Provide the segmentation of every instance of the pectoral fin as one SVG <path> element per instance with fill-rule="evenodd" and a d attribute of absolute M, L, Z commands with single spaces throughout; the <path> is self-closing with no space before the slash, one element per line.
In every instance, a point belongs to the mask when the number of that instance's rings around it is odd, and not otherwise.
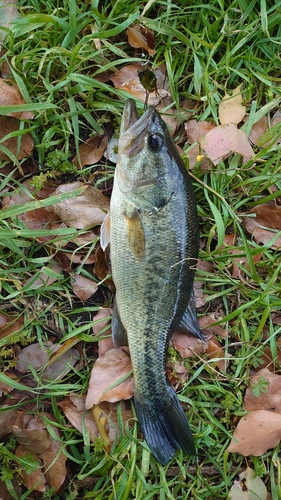
<path fill-rule="evenodd" d="M 113 307 L 112 320 L 112 335 L 113 343 L 115 348 L 128 345 L 127 333 L 125 328 L 120 318 L 116 302 L 116 300 L 115 299 Z"/>
<path fill-rule="evenodd" d="M 100 243 L 101 247 L 103 250 L 104 251 L 110 242 L 110 210 L 106 215 L 101 226 L 100 233 Z"/>
<path fill-rule="evenodd" d="M 204 340 L 199 326 L 198 321 L 195 304 L 194 292 L 192 290 L 192 293 L 186 310 L 181 320 L 178 330 L 181 331 L 181 330 L 190 333 L 196 337 L 197 337 L 202 340 Z"/>
<path fill-rule="evenodd" d="M 131 214 L 124 213 L 127 226 L 128 238 L 129 246 L 132 252 L 138 261 L 143 258 L 145 249 L 145 235 L 143 226 L 141 218 L 139 213 L 136 208 Z"/>

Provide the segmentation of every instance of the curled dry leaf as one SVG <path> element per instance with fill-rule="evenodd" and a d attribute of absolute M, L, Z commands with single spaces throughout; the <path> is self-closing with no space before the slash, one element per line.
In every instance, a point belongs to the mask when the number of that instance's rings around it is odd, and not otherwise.
<path fill-rule="evenodd" d="M 201 146 L 205 155 L 216 165 L 227 158 L 233 153 L 239 153 L 243 158 L 243 163 L 246 163 L 250 158 L 254 156 L 254 153 L 249 143 L 246 135 L 242 130 L 238 129 L 234 123 L 228 123 L 216 127 L 209 131 L 206 136 L 199 140 Z"/>
<path fill-rule="evenodd" d="M 52 433 L 57 435 L 56 439 L 51 436 L 51 446 L 40 455 L 44 466 L 43 465 L 44 474 L 50 487 L 54 489 L 55 494 L 60 488 L 66 479 L 67 472 L 66 463 L 67 458 L 62 449 L 60 434 L 59 430 L 54 426 L 52 428 Z M 48 417 L 52 419 L 52 415 L 47 415 Z"/>
<path fill-rule="evenodd" d="M 84 276 L 75 273 L 71 273 L 73 291 L 78 298 L 83 302 L 87 301 L 91 296 L 95 294 L 98 289 L 98 287 L 97 283 L 93 280 Z"/>
<path fill-rule="evenodd" d="M 132 369 L 131 362 L 127 347 L 118 347 L 120 348 L 108 350 L 104 355 L 99 357 L 94 364 L 91 374 L 85 406 L 87 410 L 94 405 L 97 405 L 103 401 L 114 402 L 131 398 L 133 395 L 134 382 L 132 374 Z"/>
<path fill-rule="evenodd" d="M 127 33 L 128 38 L 128 42 L 132 47 L 137 48 L 141 48 L 146 49 L 150 56 L 154 56 L 156 52 L 154 49 L 154 35 L 153 31 L 139 24 L 135 24 L 134 26 L 128 28 Z"/>
<path fill-rule="evenodd" d="M 101 136 L 95 136 L 90 138 L 85 142 L 79 146 L 80 159 L 80 163 L 77 155 L 73 158 L 72 162 L 76 167 L 87 165 L 92 165 L 98 162 L 102 157 L 104 153 L 105 149 L 107 145 L 108 139 L 106 135 Z"/>
<path fill-rule="evenodd" d="M 281 376 L 271 372 L 266 368 L 261 370 L 251 378 L 251 384 L 247 387 L 244 400 L 244 410 L 266 410 L 273 411 L 277 413 L 281 414 Z M 261 377 L 263 378 L 263 381 L 267 383 L 266 392 L 262 392 L 256 397 L 253 392 L 253 387 L 259 384 Z"/>
<path fill-rule="evenodd" d="M 261 456 L 269 449 L 274 448 L 280 442 L 281 436 L 281 415 L 276 413 L 265 410 L 259 410 L 257 411 L 253 411 L 247 415 L 241 418 L 233 434 L 233 439 L 226 451 L 240 454 L 244 456 Z"/>
<path fill-rule="evenodd" d="M 34 142 L 31 134 L 28 132 L 20 136 L 20 147 L 19 144 L 19 136 L 10 137 L 5 140 L 5 137 L 9 134 L 18 131 L 20 127 L 20 123 L 19 119 L 9 116 L 0 116 L 0 135 L 1 145 L 8 149 L 18 160 L 20 160 L 29 156 L 30 156 L 34 146 Z M 0 150 L 0 160 L 4 161 L 9 160 L 8 156 L 4 151 Z M 0 100 L 1 98 L 1 87 L 0 89 Z"/>
<path fill-rule="evenodd" d="M 281 236 L 278 236 L 278 231 L 281 231 L 281 206 L 269 204 L 265 203 L 267 204 L 262 204 L 255 207 L 248 214 L 255 214 L 257 217 L 244 217 L 244 225 L 247 231 L 252 234 L 256 242 L 262 244 L 268 244 L 274 237 L 274 241 L 270 244 L 271 248 L 276 249 L 281 248 Z"/>
<path fill-rule="evenodd" d="M 48 210 L 54 212 L 67 226 L 82 229 L 90 227 L 102 223 L 106 215 L 106 213 L 109 209 L 109 199 L 103 195 L 100 190 L 88 185 L 83 194 L 56 204 L 51 207 L 48 207 Z M 73 182 L 75 183 L 64 184 L 58 187 L 53 194 L 59 194 L 73 191 L 78 188 L 86 184 L 79 182 Z"/>
<path fill-rule="evenodd" d="M 226 94 L 221 101 L 219 105 L 219 119 L 221 124 L 229 124 L 227 123 L 239 124 L 243 119 L 245 115 L 246 111 L 246 106 L 242 104 L 242 96 L 241 91 L 243 84 L 240 84 L 237 88 L 233 90 L 232 96 Z"/>
<path fill-rule="evenodd" d="M 198 319 L 199 326 L 202 331 L 210 336 L 213 334 L 217 336 L 219 336 L 223 338 L 226 338 L 228 334 L 226 330 L 220 325 L 216 325 L 216 320 L 211 316 L 206 315 L 199 318 Z"/>
<path fill-rule="evenodd" d="M 268 500 L 268 493 L 264 483 L 258 475 L 248 466 L 247 469 L 239 474 L 239 481 L 235 480 L 233 485 L 229 493 L 228 500 Z"/>
<path fill-rule="evenodd" d="M 89 435 L 90 442 L 94 442 L 98 434 L 98 431 L 95 420 L 92 415 L 90 411 L 86 411 L 85 406 L 85 398 L 76 396 L 73 395 L 64 399 L 62 402 L 57 404 L 62 408 L 65 415 L 74 427 L 83 435 L 83 428 L 85 428 Z"/>

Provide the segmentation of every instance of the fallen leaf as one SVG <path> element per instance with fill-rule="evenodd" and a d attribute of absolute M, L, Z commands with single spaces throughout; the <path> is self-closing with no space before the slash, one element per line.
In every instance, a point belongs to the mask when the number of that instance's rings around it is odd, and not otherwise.
<path fill-rule="evenodd" d="M 230 354 L 226 355 L 225 352 L 213 334 L 212 337 L 209 339 L 208 346 L 206 353 L 209 359 L 215 360 L 214 363 L 217 368 L 221 371 L 225 371 L 228 367 Z"/>
<path fill-rule="evenodd" d="M 34 142 L 32 136 L 29 132 L 23 133 L 25 134 L 20 133 L 20 136 L 15 135 L 6 139 L 5 138 L 8 134 L 12 134 L 20 129 L 20 121 L 16 118 L 9 116 L 0 116 L 0 137 L 1 145 L 7 149 L 19 160 L 24 158 L 30 156 L 34 146 Z M 10 159 L 8 155 L 0 148 L 0 160 L 5 161 Z M 1 96 L 1 87 L 0 89 L 0 98 Z"/>
<path fill-rule="evenodd" d="M 186 333 L 180 332 L 173 332 L 171 340 L 173 346 L 177 351 L 183 359 L 190 357 L 197 357 L 202 355 L 206 351 L 208 344 L 200 339 L 195 337 L 194 335 L 190 335 Z"/>
<path fill-rule="evenodd" d="M 70 275 L 72 279 L 72 285 L 73 291 L 78 298 L 83 302 L 87 301 L 91 296 L 95 294 L 98 289 L 98 287 L 97 283 L 93 280 L 84 276 L 75 273 L 71 273 Z"/>
<path fill-rule="evenodd" d="M 260 477 L 248 466 L 247 469 L 239 474 L 239 481 L 234 481 L 234 484 L 231 489 L 228 496 L 229 500 L 267 500 L 268 493 L 264 483 Z"/>
<path fill-rule="evenodd" d="M 250 132 L 248 138 L 251 144 L 259 145 L 262 141 L 262 138 L 268 126 L 268 119 L 266 115 L 259 120 L 255 123 L 254 124 Z"/>
<path fill-rule="evenodd" d="M 219 119 L 221 124 L 229 124 L 227 123 L 239 124 L 243 119 L 245 115 L 246 111 L 246 106 L 242 104 L 242 96 L 241 91 L 243 83 L 233 90 L 232 96 L 226 94 L 220 102 L 218 111 L 219 113 Z"/>
<path fill-rule="evenodd" d="M 44 465 L 44 474 L 47 480 L 50 487 L 54 489 L 54 494 L 58 491 L 64 482 L 66 478 L 67 473 L 66 462 L 67 458 L 63 451 L 63 447 L 61 442 L 60 431 L 54 426 L 52 426 L 52 433 L 57 435 L 56 439 L 51 435 L 51 446 L 40 455 L 41 458 Z M 47 414 L 46 416 L 52 419 L 52 416 Z"/>
<path fill-rule="evenodd" d="M 26 104 L 26 102 L 22 96 L 18 87 L 16 83 L 10 79 L 6 79 L 0 78 L 0 106 L 12 106 L 17 105 Z M 29 111 L 24 111 L 22 112 L 12 112 L 7 114 L 7 116 L 16 118 L 20 119 L 24 119 L 28 120 L 33 118 L 33 113 Z"/>
<path fill-rule="evenodd" d="M 82 229 L 90 227 L 102 223 L 109 208 L 109 199 L 103 195 L 100 190 L 88 185 L 83 194 L 56 204 L 51 207 L 48 207 L 48 211 L 54 212 L 67 226 Z M 75 182 L 73 183 L 63 184 L 57 188 L 53 194 L 59 195 L 59 194 L 73 191 L 78 188 L 86 184 L 79 182 Z"/>
<path fill-rule="evenodd" d="M 177 391 L 184 387 L 189 377 L 189 373 L 186 365 L 182 361 L 175 359 L 174 359 L 167 362 L 167 372 L 168 378 L 171 384 L 175 391 Z"/>
<path fill-rule="evenodd" d="M 85 405 L 86 409 L 90 409 L 93 405 L 97 405 L 103 401 L 114 402 L 131 398 L 133 395 L 134 382 L 132 374 L 132 369 L 131 362 L 127 347 L 118 347 L 120 348 L 110 350 L 96 360 L 92 369 Z M 120 383 L 120 379 L 124 381 Z"/>
<path fill-rule="evenodd" d="M 210 335 L 211 336 L 213 334 L 220 337 L 225 338 L 227 337 L 228 333 L 225 329 L 225 328 L 220 325 L 216 325 L 216 320 L 211 316 L 206 315 L 198 318 L 198 322 L 200 329 L 201 330 L 205 333 Z"/>
<path fill-rule="evenodd" d="M 214 128 L 215 128 L 215 124 L 212 122 L 202 121 L 190 120 L 184 124 L 189 144 L 191 145 L 206 136 L 207 133 Z M 184 154 L 189 159 L 189 167 L 193 169 L 198 162 L 199 162 L 198 158 L 202 152 L 198 144 L 196 145 Z M 209 159 L 205 158 L 200 162 L 200 168 L 203 170 L 211 168 L 211 163 Z"/>
<path fill-rule="evenodd" d="M 80 397 L 74 395 L 66 398 L 62 401 L 57 404 L 62 408 L 65 415 L 72 425 L 76 429 L 83 435 L 86 430 L 89 435 L 90 442 L 94 442 L 98 434 L 98 431 L 95 420 L 92 415 L 90 411 L 85 409 L 85 397 L 82 396 Z"/>
<path fill-rule="evenodd" d="M 147 92 L 142 85 L 139 78 L 139 72 L 143 71 L 143 66 L 139 63 L 135 63 L 130 65 L 124 66 L 123 68 L 113 75 L 110 78 L 114 85 L 116 89 L 121 89 L 126 91 L 130 94 L 136 97 L 143 102 L 146 102 Z M 148 100 L 148 104 L 156 106 L 161 100 L 161 99 L 165 99 L 166 104 L 170 103 L 169 100 L 171 101 L 171 96 L 169 92 L 162 87 L 162 83 L 166 80 L 168 80 L 161 70 L 160 68 L 155 68 L 154 71 L 156 78 L 156 83 L 157 93 L 154 91 L 149 93 Z"/>
<path fill-rule="evenodd" d="M 128 42 L 132 47 L 137 48 L 141 48 L 146 49 L 150 56 L 154 56 L 156 52 L 154 49 L 154 35 L 153 31 L 148 28 L 144 27 L 139 24 L 135 24 L 134 26 L 128 28 L 127 33 L 128 38 Z"/>
<path fill-rule="evenodd" d="M 243 217 L 245 229 L 251 234 L 252 234 L 256 242 L 262 244 L 268 244 L 270 240 L 274 238 L 274 242 L 270 243 L 271 248 L 277 249 L 281 247 L 281 236 L 278 236 L 278 231 L 281 231 L 281 205 L 264 204 L 258 205 L 251 210 L 248 214 L 255 214 L 257 217 Z"/>
<path fill-rule="evenodd" d="M 243 163 L 246 163 L 250 158 L 254 156 L 254 153 L 249 143 L 246 135 L 242 130 L 238 129 L 234 123 L 228 123 L 216 127 L 209 131 L 206 136 L 199 140 L 201 146 L 205 155 L 216 165 L 227 158 L 233 153 L 239 153 L 243 158 Z"/>
<path fill-rule="evenodd" d="M 85 142 L 79 146 L 80 160 L 80 164 L 77 155 L 73 158 L 72 162 L 76 167 L 87 165 L 92 165 L 98 162 L 102 157 L 104 153 L 109 138 L 105 135 L 102 136 L 94 136 L 90 138 Z"/>
<path fill-rule="evenodd" d="M 23 316 L 20 316 L 13 313 L 14 314 L 8 314 L 1 312 L 0 313 L 0 339 L 2 339 L 8 336 L 9 335 L 19 331 L 23 325 L 24 321 L 24 320 Z"/>
<path fill-rule="evenodd" d="M 113 342 L 111 334 L 111 321 L 112 309 L 108 308 L 101 308 L 94 317 L 94 321 L 97 321 L 97 323 L 93 324 L 92 329 L 93 333 L 96 337 L 101 336 L 101 338 L 98 342 L 98 348 L 99 356 L 103 356 L 108 350 L 113 349 Z"/>
<path fill-rule="evenodd" d="M 281 415 L 276 413 L 265 410 L 251 411 L 248 415 L 241 418 L 233 434 L 233 439 L 226 451 L 240 454 L 244 456 L 262 456 L 267 450 L 277 446 L 281 438 Z"/>
<path fill-rule="evenodd" d="M 22 349 L 18 356 L 18 360 L 16 366 L 17 370 L 22 373 L 30 373 L 32 368 L 36 370 L 45 367 L 41 374 L 42 380 L 49 381 L 63 378 L 72 368 L 76 364 L 80 357 L 77 349 L 71 348 L 66 351 L 63 351 L 61 357 L 46 368 L 45 368 L 52 354 L 61 348 L 60 344 L 55 345 L 49 341 L 42 344 L 34 343 Z"/>
<path fill-rule="evenodd" d="M 43 267 L 39 272 L 37 270 L 38 276 L 35 280 L 34 280 L 33 276 L 24 283 L 25 287 L 28 283 L 30 289 L 32 290 L 45 287 L 50 285 L 55 282 L 59 279 L 59 276 L 62 272 L 62 270 L 61 266 L 54 261 L 50 261 L 48 265 Z M 56 273 L 58 276 L 55 276 Z"/>
<path fill-rule="evenodd" d="M 4 27 L 9 28 L 12 23 L 20 16 L 17 5 L 17 1 L 15 0 L 1 0 L 1 5 L 0 7 L 1 11 L 0 22 L 0 26 Z M 3 42 L 6 37 L 7 33 L 6 31 L 2 30 L 0 30 L 0 48 L 1 46 L 1 42 Z"/>
<path fill-rule="evenodd" d="M 25 484 L 28 489 L 34 489 L 34 490 L 42 493 L 47 490 L 47 486 L 45 480 L 44 474 L 41 467 L 42 467 L 41 462 L 38 457 L 37 461 L 38 465 L 37 469 L 32 471 L 28 473 L 23 469 L 21 473 L 22 478 Z M 24 446 L 20 445 L 15 449 L 15 455 L 20 458 L 24 458 L 24 457 L 28 452 Z"/>
<path fill-rule="evenodd" d="M 251 384 L 247 387 L 244 400 L 244 410 L 264 410 L 273 411 L 281 414 L 281 376 L 271 372 L 265 367 L 252 377 L 251 378 Z M 253 392 L 253 387 L 259 383 L 261 377 L 263 377 L 264 381 L 268 383 L 266 388 L 266 392 L 262 392 L 256 397 Z"/>

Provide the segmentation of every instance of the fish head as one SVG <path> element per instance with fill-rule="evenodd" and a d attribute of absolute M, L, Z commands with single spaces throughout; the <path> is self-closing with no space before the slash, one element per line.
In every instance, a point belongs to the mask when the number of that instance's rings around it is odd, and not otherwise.
<path fill-rule="evenodd" d="M 122 191 L 135 190 L 144 186 L 154 184 L 167 176 L 167 169 L 169 169 L 171 164 L 171 159 L 178 154 L 169 133 L 166 125 L 154 107 L 149 107 L 142 116 L 138 119 L 137 111 L 135 101 L 130 99 L 126 102 L 123 114 L 118 149 L 118 157 L 117 168 Z"/>

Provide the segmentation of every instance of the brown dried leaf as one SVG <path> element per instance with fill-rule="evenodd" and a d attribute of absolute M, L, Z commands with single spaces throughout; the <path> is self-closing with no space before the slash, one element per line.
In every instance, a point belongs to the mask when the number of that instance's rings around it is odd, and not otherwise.
<path fill-rule="evenodd" d="M 7 139 L 2 141 L 8 134 L 15 132 L 19 130 L 20 123 L 19 119 L 9 116 L 0 116 L 0 135 L 1 145 L 8 149 L 18 160 L 20 160 L 26 157 L 30 156 L 34 146 L 34 142 L 31 134 L 28 132 L 21 136 L 20 141 L 20 149 L 19 146 L 19 137 L 11 137 Z M 0 160 L 4 161 L 9 160 L 9 158 L 4 151 L 0 150 Z M 1 100 L 1 87 L 0 89 L 0 102 Z"/>
<path fill-rule="evenodd" d="M 95 314 L 94 321 L 100 321 L 92 326 L 93 335 L 97 336 L 101 335 L 101 339 L 98 343 L 98 348 L 99 356 L 103 356 L 107 351 L 114 348 L 111 333 L 111 322 L 112 308 L 107 308 L 103 309 L 100 309 L 96 315 Z M 106 331 L 102 333 L 100 332 L 107 327 Z M 104 336 L 107 338 L 102 338 Z"/>
<path fill-rule="evenodd" d="M 253 126 L 248 137 L 249 140 L 252 144 L 259 145 L 261 141 L 262 143 L 261 139 L 266 130 L 268 126 L 268 120 L 266 115 L 265 115 L 253 125 Z"/>
<path fill-rule="evenodd" d="M 237 88 L 233 90 L 232 96 L 226 94 L 221 101 L 219 105 L 219 119 L 221 124 L 226 124 L 231 123 L 236 124 L 240 123 L 243 119 L 245 115 L 246 111 L 246 107 L 242 103 L 242 96 L 241 91 L 243 84 L 240 84 Z"/>
<path fill-rule="evenodd" d="M 111 349 L 97 359 L 92 369 L 85 406 L 87 410 L 94 405 L 96 405 L 103 401 L 114 402 L 131 398 L 133 395 L 134 382 L 133 377 L 131 374 L 132 369 L 131 362 L 127 347 L 122 347 L 115 349 Z M 123 382 L 119 383 L 118 382 L 123 377 L 127 377 Z M 114 383 L 118 383 L 115 387 L 109 389 Z"/>
<path fill-rule="evenodd" d="M 188 380 L 189 375 L 188 370 L 185 364 L 179 360 L 174 359 L 176 360 L 168 361 L 167 366 L 167 372 L 168 378 L 171 384 L 175 391 L 179 390 L 185 385 Z"/>
<path fill-rule="evenodd" d="M 210 335 L 211 336 L 213 334 L 220 337 L 225 338 L 227 337 L 228 333 L 221 325 L 216 325 L 216 320 L 211 316 L 206 315 L 199 318 L 198 319 L 199 326 L 201 330 L 205 333 Z"/>
<path fill-rule="evenodd" d="M 100 190 L 88 185 L 83 194 L 56 204 L 51 207 L 48 207 L 48 210 L 53 212 L 64 221 L 67 226 L 82 229 L 102 223 L 106 215 L 106 213 L 109 209 L 109 199 L 103 195 Z M 59 194 L 73 191 L 78 188 L 86 184 L 79 182 L 73 182 L 75 183 L 64 184 L 58 187 L 53 194 Z"/>
<path fill-rule="evenodd" d="M 64 454 L 62 450 L 63 448 L 61 443 L 60 434 L 59 430 L 53 425 L 52 430 L 56 435 L 58 439 L 54 439 L 51 435 L 51 446 L 45 451 L 41 454 L 41 458 L 43 462 L 44 466 L 44 473 L 50 487 L 50 488 L 54 488 L 54 494 L 58 491 L 64 482 L 67 474 L 66 463 L 67 458 Z M 51 417 L 49 414 L 49 418 Z"/>
<path fill-rule="evenodd" d="M 12 433 L 17 440 L 26 450 L 28 452 L 39 455 L 49 448 L 51 444 L 50 436 L 46 428 L 41 427 L 45 427 L 41 419 L 35 416 L 33 420 L 37 421 L 38 428 L 32 428 L 22 429 L 15 425 L 11 426 Z"/>
<path fill-rule="evenodd" d="M 79 146 L 80 158 L 81 166 L 88 165 L 92 165 L 98 162 L 102 157 L 108 142 L 108 137 L 105 135 L 101 136 L 95 136 L 90 138 L 85 142 Z M 79 167 L 80 165 L 77 154 L 72 161 L 75 166 Z"/>
<path fill-rule="evenodd" d="M 17 1 L 15 0 L 1 0 L 1 7 L 0 26 L 4 27 L 9 28 L 12 23 L 20 16 L 17 5 Z M 7 32 L 1 29 L 0 32 L 0 48 L 1 46 L 1 42 L 3 42 L 6 37 L 7 33 Z"/>
<path fill-rule="evenodd" d="M 276 237 L 277 231 L 281 231 L 281 206 L 268 204 L 262 204 L 255 207 L 248 213 L 252 214 L 256 214 L 256 217 L 244 217 L 244 225 L 247 231 L 252 234 L 254 238 L 257 243 L 267 244 L 271 240 L 275 237 L 275 241 L 270 245 L 272 249 L 277 249 L 281 247 L 281 236 Z"/>
<path fill-rule="evenodd" d="M 47 286 L 57 281 L 58 279 L 59 278 L 49 274 L 47 270 L 50 270 L 55 273 L 60 274 L 62 273 L 62 269 L 61 266 L 54 261 L 51 261 L 48 265 L 43 267 L 41 271 L 39 271 L 39 275 L 34 281 L 32 277 L 24 283 L 25 285 L 29 284 L 29 289 L 33 289 L 32 290 Z"/>
<path fill-rule="evenodd" d="M 95 281 L 91 279 L 75 273 L 71 273 L 73 291 L 78 298 L 83 302 L 87 301 L 91 296 L 95 294 L 98 289 L 98 285 Z"/>
<path fill-rule="evenodd" d="M 136 97 L 141 101 L 145 102 L 147 96 L 147 92 L 142 85 L 139 78 L 138 73 L 143 70 L 143 66 L 139 63 L 135 63 L 130 65 L 124 66 L 123 68 L 113 75 L 110 78 L 116 88 L 120 89 L 125 90 L 132 95 Z M 148 104 L 156 106 L 161 100 L 161 99 L 165 99 L 166 105 L 171 100 L 170 93 L 162 88 L 162 81 L 168 80 L 165 75 L 161 70 L 161 68 L 156 68 L 154 72 L 156 76 L 156 80 L 157 94 L 155 91 L 149 93 Z"/>
<path fill-rule="evenodd" d="M 27 104 L 23 98 L 17 85 L 14 81 L 8 79 L 4 79 L 0 78 L 0 106 L 11 106 L 16 105 Z M 24 119 L 28 120 L 33 118 L 33 113 L 29 111 L 22 112 L 17 112 L 9 113 L 6 115 L 15 118 Z"/>
<path fill-rule="evenodd" d="M 0 339 L 2 339 L 13 333 L 18 332 L 22 326 L 24 322 L 24 320 L 23 316 L 19 316 L 14 314 L 7 314 L 0 312 Z"/>
<path fill-rule="evenodd" d="M 209 359 L 216 359 L 215 364 L 216 367 L 221 371 L 225 371 L 227 368 L 229 363 L 228 358 L 231 356 L 228 353 L 227 358 L 224 351 L 214 335 L 213 334 L 210 340 L 209 339 L 208 347 L 206 353 L 207 354 Z"/>
<path fill-rule="evenodd" d="M 13 424 L 16 418 L 17 413 L 17 409 L 15 408 L 11 409 L 9 404 L 6 409 L 5 404 L 1 404 L 0 421 L 0 438 L 1 438 L 7 434 L 11 433 L 11 427 Z"/>
<path fill-rule="evenodd" d="M 83 428 L 84 426 L 89 434 L 89 438 L 91 442 L 94 442 L 98 434 L 98 430 L 94 419 L 91 412 L 85 410 L 85 397 L 71 396 L 66 398 L 61 402 L 57 404 L 62 408 L 65 415 L 74 427 L 83 435 Z"/>
<path fill-rule="evenodd" d="M 266 368 L 261 370 L 251 378 L 251 384 L 247 387 L 244 400 L 244 410 L 264 410 L 273 411 L 277 413 L 281 414 L 281 376 L 271 372 Z M 261 377 L 265 379 L 268 384 L 266 392 L 261 392 L 258 397 L 254 395 L 252 388 L 254 385 L 258 384 Z"/>
<path fill-rule="evenodd" d="M 190 144 L 197 142 L 205 136 L 208 132 L 214 128 L 215 128 L 215 123 L 213 122 L 190 120 L 184 124 L 188 140 Z"/>
<path fill-rule="evenodd" d="M 239 481 L 234 480 L 234 484 L 230 490 L 228 498 L 230 500 L 268 500 L 268 493 L 266 488 L 263 482 L 259 476 L 248 466 L 247 469 L 239 474 Z"/>
<path fill-rule="evenodd" d="M 22 478 L 25 484 L 28 489 L 33 488 L 35 491 L 42 492 L 46 491 L 47 487 L 45 480 L 44 473 L 43 473 L 41 468 L 41 464 L 38 457 L 38 467 L 35 471 L 31 471 L 28 475 L 23 468 L 22 473 L 21 471 Z M 21 458 L 25 456 L 28 452 L 26 448 L 24 446 L 20 445 L 16 448 L 15 455 L 20 458 Z"/>
<path fill-rule="evenodd" d="M 226 451 L 240 454 L 244 456 L 261 456 L 269 449 L 274 448 L 280 442 L 281 436 L 281 415 L 276 413 L 265 410 L 259 410 L 257 411 L 253 411 L 247 415 L 241 418 L 233 434 L 233 439 Z"/>
<path fill-rule="evenodd" d="M 197 357 L 202 355 L 206 351 L 208 344 L 193 335 L 190 335 L 186 333 L 180 332 L 173 332 L 171 340 L 174 347 L 183 359 L 190 357 Z"/>
<path fill-rule="evenodd" d="M 231 123 L 218 126 L 207 133 L 205 137 L 199 140 L 201 146 L 205 155 L 216 165 L 227 158 L 233 153 L 239 153 L 243 158 L 243 163 L 246 163 L 250 158 L 254 156 L 254 153 L 248 141 L 246 134 Z"/>
<path fill-rule="evenodd" d="M 128 38 L 128 42 L 132 47 L 137 48 L 141 48 L 146 49 L 150 56 L 154 56 L 156 52 L 154 49 L 154 35 L 153 31 L 140 25 L 141 24 L 136 24 L 133 26 L 128 28 L 127 33 Z"/>
<path fill-rule="evenodd" d="M 19 372 L 24 373 L 31 373 L 31 367 L 36 370 L 46 366 L 52 354 L 61 349 L 61 345 L 55 345 L 51 342 L 44 342 L 43 347 L 38 343 L 33 343 L 26 347 L 19 353 L 16 367 Z M 49 381 L 63 378 L 71 369 L 79 359 L 79 351 L 73 347 L 65 351 L 65 349 L 59 359 L 55 361 L 47 367 L 42 375 L 42 380 Z"/>

